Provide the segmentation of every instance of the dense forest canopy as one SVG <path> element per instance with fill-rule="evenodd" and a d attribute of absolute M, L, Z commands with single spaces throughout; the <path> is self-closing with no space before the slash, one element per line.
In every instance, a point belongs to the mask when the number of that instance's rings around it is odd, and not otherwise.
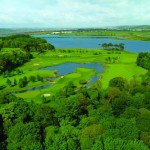
<path fill-rule="evenodd" d="M 147 74 L 143 75 L 141 83 L 135 80 L 129 82 L 125 79 L 121 77 L 116 77 L 110 80 L 108 88 L 105 90 L 101 89 L 97 82 L 90 88 L 77 88 L 71 81 L 60 91 L 52 97 L 42 98 L 42 104 L 38 104 L 31 102 L 27 102 L 23 99 L 18 98 L 10 93 L 4 92 L 0 92 L 0 131 L 1 135 L 0 144 L 0 148 L 12 150 L 17 149 L 26 149 L 53 150 L 58 149 L 67 150 L 74 150 L 79 149 L 84 150 L 88 149 L 97 150 L 114 150 L 118 149 L 131 150 L 131 149 L 138 150 L 148 150 L 150 147 L 150 128 L 149 124 L 150 120 L 150 71 L 147 71 Z M 149 53 L 141 53 L 138 55 L 137 62 L 143 62 L 139 65 L 143 67 L 147 66 L 148 58 Z"/>
<path fill-rule="evenodd" d="M 41 52 L 47 50 L 53 50 L 54 48 L 54 46 L 48 43 L 47 42 L 45 39 L 36 38 L 32 38 L 30 35 L 24 34 L 16 34 L 18 35 L 14 35 L 8 36 L 3 38 L 0 45 L 1 48 L 20 48 L 28 52 L 34 51 Z"/>
<path fill-rule="evenodd" d="M 28 52 L 23 51 L 19 50 L 21 51 L 13 51 L 5 53 L 0 53 L 0 74 L 4 73 L 6 71 L 11 71 L 21 65 L 28 61 L 32 58 L 33 58 L 32 54 L 31 54 Z"/>
<path fill-rule="evenodd" d="M 48 43 L 47 42 L 46 40 L 38 38 L 32 38 L 31 36 L 24 34 L 16 34 L 18 35 L 13 35 L 2 38 L 2 39 L 0 42 L 0 74 L 1 74 L 7 71 L 11 71 L 19 66 L 23 65 L 24 63 L 29 61 L 29 60 L 33 58 L 33 56 L 31 52 L 39 52 L 39 53 L 43 52 L 47 50 L 54 50 L 54 46 Z M 14 49 L 16 48 L 21 48 L 18 50 Z M 9 50 L 11 48 L 13 49 Z M 6 48 L 6 52 L 5 50 Z M 8 47 L 8 50 L 7 49 Z"/>
<path fill-rule="evenodd" d="M 150 53 L 148 52 L 144 52 L 146 53 L 140 52 L 142 53 L 139 53 L 137 58 L 137 62 L 136 62 L 138 66 L 142 67 L 146 69 L 149 69 L 150 71 Z"/>
<path fill-rule="evenodd" d="M 27 102 L 8 93 L 0 93 L 0 102 L 1 106 L 0 117 L 0 131 L 3 136 L 0 140 L 1 150 L 6 148 L 10 150 L 19 149 L 23 149 L 54 150 L 58 149 L 65 150 L 74 150 L 79 149 L 84 150 L 88 149 L 97 150 L 114 150 L 118 149 L 129 150 L 148 150 L 150 147 L 150 123 L 150 85 L 136 82 L 132 83 L 127 82 L 126 80 L 120 77 L 116 77 L 110 81 L 109 86 L 106 91 L 98 88 L 97 84 L 88 89 L 84 88 L 77 89 L 71 82 L 54 96 L 53 97 L 43 98 L 42 104 L 38 104 L 31 102 Z M 146 74 L 145 77 L 150 77 L 150 74 Z"/>

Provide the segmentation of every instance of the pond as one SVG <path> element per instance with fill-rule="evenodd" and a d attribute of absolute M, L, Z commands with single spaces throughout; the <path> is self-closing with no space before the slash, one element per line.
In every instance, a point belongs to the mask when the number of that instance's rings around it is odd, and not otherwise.
<path fill-rule="evenodd" d="M 88 87 L 93 83 L 99 80 L 101 78 L 98 76 L 92 76 L 89 82 L 86 82 L 88 83 L 84 86 Z"/>
<path fill-rule="evenodd" d="M 41 35 L 34 35 L 34 37 L 37 37 L 45 39 L 50 43 L 54 45 L 56 49 L 57 48 L 101 48 L 99 44 L 106 43 L 111 43 L 115 44 L 124 43 L 125 45 L 125 49 L 129 51 L 137 53 L 140 52 L 150 51 L 150 42 L 148 41 L 129 40 L 118 40 L 113 38 L 115 37 L 105 36 L 84 36 L 80 37 L 70 36 L 63 36 Z"/>
<path fill-rule="evenodd" d="M 74 72 L 77 68 L 81 67 L 93 69 L 97 72 L 95 73 L 100 73 L 104 72 L 104 68 L 102 67 L 102 63 L 65 63 L 63 64 L 62 64 L 54 66 L 41 68 L 40 70 L 56 70 L 58 71 L 57 75 L 59 76 L 63 76 Z M 39 90 L 47 88 L 48 88 L 54 83 L 49 83 L 45 85 L 44 85 L 31 88 L 24 90 L 19 91 L 17 92 L 13 92 L 13 94 L 20 93 L 22 93 L 30 91 Z M 98 76 L 94 75 L 96 76 L 92 76 L 90 80 L 85 86 L 88 87 L 93 83 L 100 79 L 100 76 Z M 54 80 L 58 78 L 46 78 L 46 80 L 54 81 L 56 81 Z"/>
<path fill-rule="evenodd" d="M 54 66 L 49 67 L 41 68 L 41 70 L 57 70 L 58 72 L 59 77 L 61 75 L 65 75 L 71 73 L 73 73 L 74 72 L 76 68 L 83 67 L 88 68 L 95 69 L 97 73 L 100 73 L 104 71 L 104 68 L 100 65 L 103 63 L 66 63 L 62 64 Z"/>
<path fill-rule="evenodd" d="M 27 90 L 22 90 L 14 92 L 11 93 L 13 94 L 22 93 L 31 91 L 44 89 L 50 87 L 52 85 L 50 83 L 40 86 L 35 87 L 26 89 Z"/>

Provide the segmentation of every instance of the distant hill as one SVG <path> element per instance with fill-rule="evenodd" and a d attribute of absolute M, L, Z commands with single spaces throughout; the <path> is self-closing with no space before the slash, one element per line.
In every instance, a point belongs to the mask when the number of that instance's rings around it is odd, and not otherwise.
<path fill-rule="evenodd" d="M 139 31 L 150 30 L 150 25 L 128 25 L 124 26 L 112 26 L 108 27 L 92 28 L 68 28 L 64 29 L 64 28 L 59 29 L 49 28 L 0 28 L 0 35 L 14 34 L 21 33 L 26 33 L 39 32 L 54 31 L 87 31 L 91 30 L 89 31 L 93 30 L 91 31 L 96 30 L 126 30 Z"/>
<path fill-rule="evenodd" d="M 126 26 L 116 26 L 115 29 L 124 30 L 150 30 L 150 25 L 135 25 L 129 26 L 130 25 Z"/>
<path fill-rule="evenodd" d="M 24 33 L 31 32 L 41 31 L 45 31 L 46 30 L 47 31 L 49 29 L 41 28 L 0 28 L 0 35 L 5 34 L 5 35 L 10 34 Z"/>

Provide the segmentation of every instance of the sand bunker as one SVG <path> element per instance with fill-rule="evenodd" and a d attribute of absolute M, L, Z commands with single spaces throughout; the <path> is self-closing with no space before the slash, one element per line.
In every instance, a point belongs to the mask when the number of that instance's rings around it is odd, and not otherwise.
<path fill-rule="evenodd" d="M 52 95 L 51 94 L 43 94 L 44 97 L 48 97 Z"/>
<path fill-rule="evenodd" d="M 34 64 L 32 65 L 34 66 L 38 66 L 40 64 L 36 63 Z"/>

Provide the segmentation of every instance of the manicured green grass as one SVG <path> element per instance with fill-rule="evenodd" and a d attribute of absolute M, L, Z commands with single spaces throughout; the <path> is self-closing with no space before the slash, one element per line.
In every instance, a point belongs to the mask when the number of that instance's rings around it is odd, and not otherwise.
<path fill-rule="evenodd" d="M 90 79 L 92 75 L 95 75 L 95 70 L 86 68 L 77 68 L 74 73 L 69 74 L 65 76 L 60 76 L 57 80 L 56 78 L 55 83 L 52 83 L 51 87 L 44 89 L 33 91 L 22 93 L 16 94 L 16 96 L 21 97 L 27 100 L 27 101 L 35 99 L 34 100 L 39 103 L 40 102 L 40 98 L 44 95 L 42 94 L 48 94 L 46 93 L 53 95 L 54 95 L 58 92 L 64 87 L 66 86 L 68 82 L 72 81 L 74 84 L 74 85 L 78 87 L 82 86 L 84 86 L 79 83 L 81 79 L 83 79 L 87 81 L 87 83 Z M 35 98 L 36 96 L 36 99 Z"/>
<path fill-rule="evenodd" d="M 71 52 L 66 51 L 65 53 L 64 53 L 59 50 L 58 50 L 54 52 L 50 51 L 44 54 L 40 54 L 34 53 L 33 54 L 35 58 L 31 60 L 31 61 L 27 63 L 23 66 L 20 68 L 23 70 L 29 70 L 29 71 L 48 66 L 52 66 L 68 62 L 95 62 L 104 61 L 104 57 L 106 57 L 102 55 L 106 53 L 107 52 L 100 50 L 87 50 L 79 49 L 81 50 L 71 49 Z M 95 55 L 94 55 L 95 52 L 101 53 L 103 54 Z"/>
<path fill-rule="evenodd" d="M 106 69 L 104 73 L 102 75 L 102 86 L 103 88 L 107 88 L 110 80 L 115 77 L 122 77 L 128 80 L 129 81 L 133 79 L 134 78 L 135 78 L 139 81 L 141 80 L 140 76 L 143 74 L 145 74 L 147 70 L 143 69 L 144 68 L 138 67 L 135 63 L 131 64 L 133 63 L 129 64 L 108 64 Z"/>
<path fill-rule="evenodd" d="M 102 86 L 104 89 L 107 88 L 110 80 L 115 77 L 122 77 L 128 80 L 129 81 L 133 79 L 134 78 L 136 78 L 139 82 L 141 79 L 141 75 L 145 74 L 147 71 L 147 70 L 140 67 L 136 65 L 136 61 L 137 55 L 138 54 L 130 53 L 126 52 L 128 53 L 122 53 L 122 54 L 117 56 L 116 54 L 112 54 L 111 57 L 115 57 L 115 56 L 119 57 L 119 61 L 116 63 L 109 64 L 105 64 L 105 68 L 106 68 L 104 73 L 102 74 L 102 78 L 101 83 L 102 81 Z"/>
<path fill-rule="evenodd" d="M 69 74 L 65 76 L 62 78 L 58 79 L 57 84 L 53 84 L 50 90 L 50 91 L 55 92 L 57 92 L 58 88 L 61 89 L 60 87 L 64 87 L 66 84 L 67 83 L 71 81 L 77 86 L 81 86 L 82 85 L 78 82 L 83 79 L 88 82 L 93 74 L 94 76 L 96 72 L 94 71 L 96 70 L 85 68 L 77 68 L 75 72 L 71 74 Z"/>
<path fill-rule="evenodd" d="M 54 71 L 46 70 L 37 70 L 33 71 L 29 71 L 27 72 L 26 70 L 24 74 L 18 75 L 11 77 L 7 78 L 3 78 L 3 76 L 0 76 L 0 82 L 1 80 L 0 84 L 3 85 L 7 85 L 6 82 L 8 78 L 12 83 L 13 84 L 15 78 L 18 84 L 19 80 L 19 79 L 23 78 L 25 75 L 28 79 L 28 81 L 29 81 L 29 77 L 31 76 L 35 76 L 36 77 L 38 75 L 42 77 L 53 77 L 54 75 Z M 48 83 L 47 82 L 43 82 L 45 83 L 39 81 L 37 82 L 30 82 L 28 83 L 26 87 L 25 88 L 21 88 L 17 85 L 13 87 L 7 86 L 5 90 L 10 91 L 15 91 L 22 90 L 32 87 L 38 86 L 44 84 Z"/>
<path fill-rule="evenodd" d="M 16 94 L 17 97 L 19 97 L 23 98 L 27 101 L 33 101 L 37 103 L 41 103 L 42 92 L 39 90 L 34 90 L 36 91 L 27 92 Z"/>
<path fill-rule="evenodd" d="M 35 75 L 39 75 L 43 77 L 47 77 L 54 76 L 54 71 L 43 70 L 39 70 L 39 68 L 50 66 L 58 65 L 63 63 L 70 62 L 84 63 L 89 62 L 105 62 L 104 66 L 105 68 L 105 72 L 97 75 L 102 76 L 101 82 L 104 89 L 107 88 L 108 84 L 110 80 L 111 79 L 118 76 L 121 76 L 129 80 L 136 76 L 137 79 L 140 80 L 140 75 L 145 73 L 147 71 L 137 66 L 136 67 L 136 62 L 137 54 L 134 54 L 126 51 L 118 53 L 117 51 L 111 52 L 106 50 L 94 49 L 58 49 L 55 51 L 49 51 L 45 53 L 40 54 L 36 53 L 33 53 L 34 59 L 20 67 L 18 68 L 23 71 L 24 75 L 18 75 L 8 78 L 13 81 L 15 77 L 17 81 L 25 76 L 30 77 L 28 76 Z M 91 76 L 95 75 L 96 71 L 91 69 L 85 68 L 77 68 L 73 73 L 66 75 L 63 77 L 59 77 L 54 81 L 56 82 L 51 85 L 51 87 L 45 89 L 28 92 L 17 94 L 16 95 L 16 96 L 21 97 L 29 101 L 34 99 L 37 103 L 41 102 L 41 98 L 43 94 L 48 93 L 53 95 L 54 94 L 64 87 L 69 81 L 73 81 L 73 82 L 77 87 L 82 86 L 79 82 L 81 79 L 88 81 L 90 80 Z M 47 81 L 43 83 L 41 82 L 31 82 L 22 90 L 26 89 L 37 86 L 43 85 L 48 83 L 48 81 Z M 8 87 L 4 90 L 11 91 L 16 91 L 21 90 L 18 86 L 12 87 L 6 86 Z M 0 77 L 1 85 L 6 83 L 6 79 L 1 76 Z M 113 62 L 114 61 L 108 62 L 107 59 L 109 56 L 112 60 L 117 57 L 117 61 Z"/>
<path fill-rule="evenodd" d="M 22 75 L 18 75 L 11 77 L 7 78 L 3 78 L 3 76 L 0 76 L 0 85 L 7 85 L 6 82 L 7 79 L 9 79 L 13 82 L 15 78 L 17 81 L 18 82 L 21 77 L 22 79 L 25 75 L 28 79 L 30 77 L 28 76 L 35 75 L 33 76 L 39 75 L 43 77 L 47 77 L 54 76 L 54 71 L 42 70 L 37 70 L 40 68 L 48 66 L 52 66 L 68 62 L 76 62 L 80 63 L 87 62 L 101 62 L 105 60 L 105 57 L 106 51 L 101 50 L 97 50 L 77 49 L 66 49 L 66 52 L 62 52 L 62 49 L 58 49 L 60 50 L 53 51 L 49 51 L 43 54 L 33 53 L 34 59 L 20 67 L 18 68 L 23 71 L 23 73 Z M 19 88 L 19 86 L 17 85 L 13 87 L 6 86 L 5 90 L 10 91 L 15 91 L 29 89 L 27 88 L 43 85 L 45 83 L 40 82 L 31 82 L 24 88 Z M 98 55 L 95 55 L 95 53 L 98 53 Z M 45 82 L 46 85 L 47 82 Z M 24 95 L 26 96 L 25 93 Z M 8 50 L 9 52 L 9 49 Z"/>

